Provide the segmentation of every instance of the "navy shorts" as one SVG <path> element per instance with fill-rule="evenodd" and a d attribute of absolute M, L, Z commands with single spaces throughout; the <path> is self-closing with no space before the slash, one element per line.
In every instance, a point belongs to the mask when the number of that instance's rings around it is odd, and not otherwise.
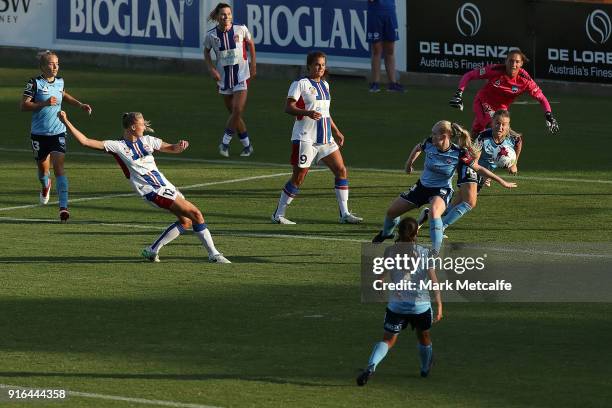
<path fill-rule="evenodd" d="M 368 13 L 367 18 L 367 42 L 374 42 L 383 41 L 392 42 L 399 40 L 398 24 L 396 14 L 382 14 Z"/>
<path fill-rule="evenodd" d="M 66 153 L 66 133 L 61 133 L 61 134 L 49 136 L 43 135 L 37 135 L 31 134 L 31 145 L 35 160 L 40 161 L 45 160 L 50 153 L 53 152 Z"/>
<path fill-rule="evenodd" d="M 474 170 L 467 166 L 461 165 L 458 172 L 458 176 L 457 185 L 460 186 L 466 183 L 473 183 L 477 184 L 477 192 L 480 192 L 485 182 L 486 178 L 477 174 Z"/>
<path fill-rule="evenodd" d="M 413 331 L 415 328 L 422 331 L 429 330 L 432 325 L 432 309 L 430 308 L 426 311 L 420 314 L 399 314 L 394 312 L 387 308 L 386 310 L 384 322 L 384 330 L 391 333 L 397 334 L 406 329 L 409 323 Z"/>
<path fill-rule="evenodd" d="M 429 203 L 431 198 L 438 196 L 443 199 L 447 207 L 448 207 L 453 194 L 453 189 L 448 187 L 424 187 L 419 179 L 409 190 L 400 194 L 400 197 L 414 204 L 419 207 Z"/>

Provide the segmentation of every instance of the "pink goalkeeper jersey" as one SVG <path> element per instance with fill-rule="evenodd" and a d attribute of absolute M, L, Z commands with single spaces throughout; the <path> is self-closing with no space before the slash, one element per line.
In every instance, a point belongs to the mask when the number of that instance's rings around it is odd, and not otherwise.
<path fill-rule="evenodd" d="M 462 78 L 459 85 L 459 89 L 463 91 L 466 87 L 469 81 L 479 79 L 488 79 L 486 85 L 478 91 L 476 98 L 491 105 L 495 110 L 500 109 L 508 109 L 509 105 L 522 93 L 527 92 L 540 103 L 546 113 L 551 111 L 550 104 L 539 87 L 526 71 L 522 67 L 515 78 L 509 77 L 506 73 L 506 68 L 504 64 L 494 64 L 472 70 L 466 73 Z"/>

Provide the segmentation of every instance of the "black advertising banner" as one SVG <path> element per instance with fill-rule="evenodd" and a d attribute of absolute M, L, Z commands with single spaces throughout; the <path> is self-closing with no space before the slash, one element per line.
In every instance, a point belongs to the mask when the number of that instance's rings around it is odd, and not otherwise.
<path fill-rule="evenodd" d="M 523 0 L 505 0 L 501 8 L 500 3 L 489 0 L 474 0 L 468 1 L 446 0 L 413 1 L 407 0 L 407 67 L 408 71 L 456 74 L 463 74 L 468 70 L 488 64 L 502 62 L 510 49 L 520 48 L 528 57 L 533 54 L 533 38 L 529 36 L 533 32 L 528 26 L 528 2 Z M 529 72 L 533 72 L 532 65 L 526 64 L 524 68 Z"/>
<path fill-rule="evenodd" d="M 574 81 L 612 83 L 612 4 L 600 4 L 553 2 L 546 1 L 535 4 L 537 49 L 536 56 L 536 74 L 538 78 L 543 78 L 567 81 Z"/>

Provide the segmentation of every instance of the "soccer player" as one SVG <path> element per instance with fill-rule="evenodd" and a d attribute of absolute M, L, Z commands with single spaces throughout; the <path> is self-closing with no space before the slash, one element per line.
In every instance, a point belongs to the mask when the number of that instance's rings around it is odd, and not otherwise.
<path fill-rule="evenodd" d="M 380 91 L 380 74 L 381 58 L 384 54 L 385 67 L 388 79 L 388 91 L 404 92 L 404 88 L 398 81 L 396 77 L 395 62 L 395 54 L 394 50 L 395 42 L 399 40 L 397 16 L 396 13 L 395 0 L 368 0 L 367 19 L 367 40 L 371 45 L 371 61 L 372 81 L 370 85 L 369 91 L 375 93 Z"/>
<path fill-rule="evenodd" d="M 48 50 L 38 54 L 41 75 L 30 79 L 26 84 L 20 105 L 20 111 L 32 111 L 31 128 L 31 145 L 38 170 L 38 178 L 41 184 L 41 190 L 39 194 L 39 203 L 45 205 L 49 202 L 51 189 L 50 168 L 52 164 L 56 181 L 56 186 L 59 198 L 59 220 L 64 223 L 68 221 L 70 214 L 68 208 L 68 181 L 64 168 L 64 159 L 66 151 L 66 128 L 58 118 L 57 114 L 61 109 L 62 101 L 77 106 L 89 114 L 93 111 L 91 106 L 81 102 L 65 91 L 64 79 L 57 76 L 59 69 L 59 58 L 55 52 Z"/>
<path fill-rule="evenodd" d="M 204 42 L 204 54 L 205 62 L 212 77 L 217 83 L 218 91 L 223 96 L 225 105 L 230 114 L 219 148 L 219 153 L 225 157 L 229 157 L 229 146 L 233 136 L 236 131 L 243 146 L 240 156 L 249 157 L 254 151 L 242 115 L 245 109 L 249 79 L 256 76 L 256 59 L 255 46 L 250 33 L 245 25 L 233 24 L 232 9 L 227 3 L 219 3 L 212 11 L 209 16 L 209 20 L 217 22 L 217 26 L 207 32 Z M 213 63 L 210 53 L 212 49 L 216 56 L 216 68 Z M 250 65 L 247 56 L 247 48 L 250 55 Z"/>
<path fill-rule="evenodd" d="M 517 164 L 522 148 L 522 136 L 510 128 L 510 113 L 506 110 L 498 110 L 494 114 L 492 123 L 493 127 L 482 132 L 476 139 L 476 145 L 480 147 L 474 153 L 479 166 L 484 167 L 493 172 L 497 167 L 494 155 L 499 149 L 506 148 L 516 150 L 516 162 L 506 170 L 511 174 L 516 175 L 518 170 Z M 486 177 L 478 176 L 471 168 L 460 163 L 458 171 L 458 179 L 457 184 L 459 188 L 458 192 L 454 195 L 452 203 L 442 217 L 443 231 L 470 211 L 475 208 L 477 201 L 477 196 L 486 181 Z M 423 223 L 428 218 L 429 208 L 424 208 L 418 218 L 419 225 Z"/>
<path fill-rule="evenodd" d="M 505 64 L 498 64 L 490 65 L 467 72 L 460 80 L 459 87 L 455 94 L 449 101 L 449 106 L 463 110 L 463 92 L 471 80 L 486 79 L 487 83 L 477 93 L 473 103 L 473 109 L 475 116 L 472 126 L 472 134 L 477 135 L 490 126 L 490 122 L 494 112 L 501 109 L 508 110 L 514 99 L 526 91 L 540 103 L 545 113 L 546 125 L 552 134 L 559 132 L 559 126 L 552 113 L 549 102 L 539 87 L 522 67 L 524 63 L 529 61 L 521 51 L 515 49 L 508 53 Z"/>
<path fill-rule="evenodd" d="M 430 330 L 432 323 L 439 322 L 443 316 L 443 306 L 439 290 L 434 290 L 435 301 L 438 308 L 434 318 L 428 290 L 420 287 L 421 282 L 425 283 L 429 279 L 434 285 L 438 282 L 434 268 L 428 268 L 429 250 L 416 244 L 418 227 L 415 219 L 411 217 L 406 217 L 399 223 L 397 244 L 385 250 L 385 257 L 393 257 L 397 254 L 402 255 L 408 253 L 419 260 L 413 264 L 419 265 L 414 271 L 396 270 L 389 271 L 392 283 L 398 283 L 405 281 L 413 282 L 417 287 L 413 290 L 397 290 L 391 294 L 387 307 L 384 320 L 384 329 L 382 341 L 375 344 L 366 368 L 356 379 L 357 385 L 364 386 L 373 375 L 377 367 L 391 348 L 395 345 L 399 333 L 410 325 L 415 332 L 418 341 L 417 346 L 420 359 L 420 375 L 425 378 L 429 375 L 433 361 L 433 351 Z"/>
<path fill-rule="evenodd" d="M 188 141 L 182 140 L 175 144 L 169 144 L 158 138 L 143 133 L 153 131 L 148 123 L 140 112 L 123 113 L 122 119 L 123 135 L 119 140 L 106 140 L 102 141 L 89 138 L 77 129 L 69 120 L 65 112 L 61 111 L 58 115 L 60 119 L 81 145 L 96 150 L 103 150 L 113 155 L 136 192 L 143 199 L 155 207 L 161 208 L 169 211 L 177 217 L 178 221 L 172 224 L 149 246 L 142 251 L 142 256 L 152 262 L 159 262 L 158 254 L 161 248 L 175 239 L 188 229 L 192 229 L 207 251 L 209 261 L 216 263 L 231 263 L 216 248 L 203 216 L 199 209 L 193 204 L 185 199 L 182 193 L 171 183 L 164 176 L 157 167 L 153 155 L 156 151 L 179 154 L 189 147 Z"/>
<path fill-rule="evenodd" d="M 425 153 L 425 164 L 419 180 L 407 191 L 402 193 L 392 202 L 387 211 L 382 230 L 373 238 L 372 242 L 377 243 L 393 237 L 393 231 L 400 220 L 400 216 L 410 210 L 420 207 L 428 203 L 432 205 L 429 215 L 430 227 L 430 235 L 434 254 L 439 254 L 443 238 L 442 221 L 441 217 L 449 203 L 453 193 L 452 180 L 456 170 L 461 164 L 470 168 L 477 173 L 485 177 L 491 178 L 506 188 L 515 188 L 516 184 L 507 182 L 484 167 L 479 165 L 473 157 L 477 148 L 472 145 L 470 134 L 458 124 L 443 120 L 436 123 L 432 129 L 432 135 L 414 147 L 406 163 L 406 172 L 411 175 L 414 163 L 421 153 Z M 451 138 L 459 141 L 458 145 L 451 142 Z"/>
<path fill-rule="evenodd" d="M 292 83 L 289 89 L 285 108 L 285 112 L 296 117 L 293 128 L 291 164 L 293 165 L 293 173 L 291 178 L 282 189 L 278 205 L 271 218 L 273 223 L 282 224 L 296 224 L 285 217 L 286 209 L 298 192 L 312 163 L 323 161 L 335 175 L 335 189 L 340 215 L 340 223 L 359 224 L 363 219 L 351 213 L 348 208 L 349 184 L 347 170 L 338 146 L 343 147 L 345 138 L 332 119 L 330 113 L 331 94 L 328 82 L 324 79 L 326 75 L 326 55 L 319 51 L 313 51 L 307 55 L 307 68 L 308 76 Z M 335 142 L 332 131 L 339 142 Z"/>

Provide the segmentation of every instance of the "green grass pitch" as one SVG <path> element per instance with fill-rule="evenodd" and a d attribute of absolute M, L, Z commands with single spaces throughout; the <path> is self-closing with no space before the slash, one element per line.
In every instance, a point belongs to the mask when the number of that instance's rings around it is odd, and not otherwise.
<path fill-rule="evenodd" d="M 100 139 L 121 137 L 120 114 L 125 111 L 142 111 L 162 138 L 170 142 L 186 137 L 192 144 L 182 156 L 157 154 L 159 169 L 202 209 L 218 246 L 234 264 L 211 265 L 196 238 L 187 234 L 163 249 L 159 265 L 142 262 L 138 255 L 173 219 L 168 213 L 151 208 L 134 195 L 114 160 L 105 154 L 84 150 L 71 138 L 66 166 L 70 182 L 72 219 L 65 226 L 57 223 L 57 205 L 37 206 L 38 184 L 29 146 L 30 114 L 17 111 L 25 80 L 38 73 L 34 68 L 0 68 L 0 380 L 0 384 L 65 389 L 108 396 L 102 399 L 73 396 L 65 403 L 38 403 L 39 407 L 139 407 L 147 404 L 106 398 L 112 396 L 167 401 L 172 406 L 268 407 L 381 407 L 406 406 L 491 407 L 584 407 L 608 405 L 612 395 L 610 384 L 611 304 L 514 304 L 446 303 L 444 320 L 432 329 L 437 364 L 427 380 L 419 378 L 414 334 L 405 331 L 367 387 L 357 388 L 353 380 L 382 334 L 383 304 L 360 304 L 359 281 L 360 241 L 370 240 L 380 227 L 387 204 L 418 178 L 400 172 L 411 148 L 429 134 L 433 122 L 445 118 L 471 125 L 471 113 L 451 110 L 446 103 L 454 89 L 410 86 L 406 94 L 370 94 L 361 80 L 332 79 L 332 116 L 347 138 L 343 151 L 351 182 L 350 208 L 366 219 L 358 226 L 338 224 L 332 174 L 326 170 L 311 172 L 287 214 L 297 226 L 272 225 L 268 220 L 288 175 L 292 118 L 282 112 L 289 81 L 257 78 L 252 84 L 245 118 L 256 150 L 251 159 L 238 158 L 239 142 L 233 140 L 230 163 L 223 163 L 216 150 L 227 114 L 206 75 L 155 75 L 112 71 L 62 70 L 69 92 L 95 108 L 91 117 L 67 106 L 72 121 L 88 135 Z M 513 105 L 513 127 L 525 135 L 516 191 L 504 190 L 496 184 L 481 195 L 478 207 L 448 232 L 452 240 L 467 242 L 612 242 L 612 191 L 610 99 L 547 92 L 562 129 L 558 136 L 547 135 L 540 106 Z M 465 98 L 470 101 L 477 87 L 471 87 Z"/>

